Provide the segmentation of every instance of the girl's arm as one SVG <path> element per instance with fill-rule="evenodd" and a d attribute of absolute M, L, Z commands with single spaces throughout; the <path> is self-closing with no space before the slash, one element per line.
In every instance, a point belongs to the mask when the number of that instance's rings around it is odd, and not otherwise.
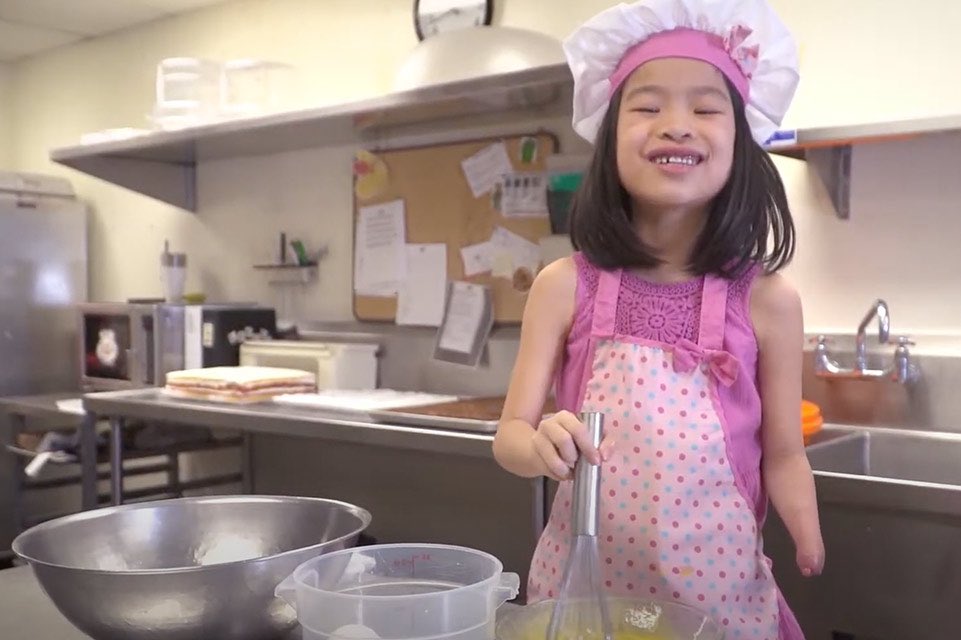
<path fill-rule="evenodd" d="M 542 424 L 543 408 L 562 355 L 573 318 L 577 272 L 573 258 L 568 257 L 553 262 L 538 274 L 529 293 L 523 316 L 519 349 L 493 447 L 495 459 L 507 470 L 524 478 L 546 475 L 555 479 L 566 479 L 577 458 L 579 446 L 583 446 L 592 459 L 599 459 L 590 442 L 586 430 L 572 414 L 562 411 Z"/>
<path fill-rule="evenodd" d="M 762 475 L 768 495 L 795 543 L 797 565 L 804 576 L 818 575 L 823 567 L 825 553 L 820 528 L 813 475 L 804 448 L 800 412 L 803 347 L 803 323 L 801 302 L 796 290 L 781 276 L 776 274 L 757 278 L 751 293 L 751 313 L 759 348 L 758 372 L 762 409 Z"/>

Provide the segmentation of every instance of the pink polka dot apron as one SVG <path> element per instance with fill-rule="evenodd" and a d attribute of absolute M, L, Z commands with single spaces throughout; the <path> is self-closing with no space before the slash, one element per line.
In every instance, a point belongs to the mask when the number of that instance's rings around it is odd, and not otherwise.
<path fill-rule="evenodd" d="M 683 602 L 706 612 L 725 629 L 726 639 L 779 639 L 779 594 L 762 548 L 757 519 L 738 486 L 729 459 L 717 392 L 718 384 L 731 384 L 738 371 L 733 357 L 722 350 L 728 282 L 710 275 L 704 279 L 698 343 L 681 338 L 675 346 L 613 333 L 621 271 L 605 271 L 600 276 L 591 333 L 592 365 L 582 376 L 582 410 L 605 412 L 605 436 L 616 441 L 612 456 L 602 469 L 601 518 L 598 540 L 607 589 L 614 594 Z M 569 523 L 572 482 L 563 482 L 559 488 L 548 524 L 534 553 L 527 597 L 532 602 L 556 596 L 570 545 Z"/>

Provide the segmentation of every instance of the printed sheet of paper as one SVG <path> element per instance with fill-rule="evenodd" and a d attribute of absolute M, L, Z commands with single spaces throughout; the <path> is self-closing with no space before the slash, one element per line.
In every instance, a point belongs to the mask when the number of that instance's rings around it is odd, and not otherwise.
<path fill-rule="evenodd" d="M 441 332 L 439 343 L 441 349 L 467 354 L 471 352 L 481 330 L 486 301 L 486 292 L 484 286 L 463 282 L 454 282 L 451 287 L 447 313 Z"/>
<path fill-rule="evenodd" d="M 548 215 L 547 188 L 547 179 L 545 175 L 536 173 L 511 173 L 503 176 L 499 182 L 500 194 L 500 212 L 507 217 L 531 217 Z"/>
<path fill-rule="evenodd" d="M 475 198 L 479 197 L 490 192 L 500 181 L 503 175 L 513 172 L 513 167 L 509 157 L 505 143 L 499 142 L 490 145 L 461 162 L 463 171 Z"/>
<path fill-rule="evenodd" d="M 493 260 L 493 247 L 489 241 L 463 247 L 460 250 L 464 266 L 465 277 L 469 277 L 492 270 L 491 269 Z"/>
<path fill-rule="evenodd" d="M 402 199 L 391 202 L 364 207 L 359 210 L 356 232 L 354 289 L 358 295 L 385 296 L 397 295 L 400 285 L 406 280 L 406 254 L 405 207 Z"/>
<path fill-rule="evenodd" d="M 537 272 L 541 259 L 540 246 L 515 233 L 503 227 L 496 227 L 490 240 L 493 250 L 493 275 L 503 277 L 511 277 L 516 268 L 528 268 L 532 274 Z"/>
<path fill-rule="evenodd" d="M 399 289 L 396 321 L 397 325 L 440 326 L 443 321 L 447 284 L 447 248 L 445 244 L 408 244 L 406 257 L 407 277 Z"/>

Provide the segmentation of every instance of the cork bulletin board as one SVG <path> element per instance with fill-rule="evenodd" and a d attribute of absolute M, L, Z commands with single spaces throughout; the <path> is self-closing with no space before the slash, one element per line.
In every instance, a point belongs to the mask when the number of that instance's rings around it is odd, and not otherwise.
<path fill-rule="evenodd" d="M 503 150 L 516 176 L 544 174 L 546 157 L 558 152 L 558 142 L 551 133 L 539 132 L 530 134 L 410 148 L 360 152 L 355 161 L 353 217 L 355 241 L 358 231 L 358 218 L 362 208 L 398 201 L 403 201 L 406 244 L 441 243 L 446 245 L 447 280 L 459 280 L 489 286 L 493 297 L 494 322 L 502 324 L 520 323 L 532 277 L 537 269 L 514 264 L 505 268 L 503 262 L 488 271 L 465 275 L 465 259 L 460 250 L 490 241 L 495 233 L 505 235 L 515 234 L 535 245 L 552 231 L 546 209 L 542 215 L 505 215 L 505 205 L 497 189 L 482 193 L 466 171 L 463 162 L 496 151 L 504 164 Z M 353 313 L 358 320 L 394 322 L 397 311 L 397 296 L 361 295 L 355 289 L 353 295 Z M 358 171 L 359 160 L 364 168 Z"/>

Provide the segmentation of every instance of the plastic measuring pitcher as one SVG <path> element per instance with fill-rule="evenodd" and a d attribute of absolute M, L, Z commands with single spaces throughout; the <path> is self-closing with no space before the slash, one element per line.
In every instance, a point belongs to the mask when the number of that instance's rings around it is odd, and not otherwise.
<path fill-rule="evenodd" d="M 503 572 L 502 563 L 492 555 L 465 547 L 425 544 L 392 544 L 354 548 L 326 554 L 303 563 L 277 587 L 276 594 L 294 607 L 303 630 L 303 640 L 428 640 L 493 640 L 497 607 L 518 595 L 519 575 Z"/>

